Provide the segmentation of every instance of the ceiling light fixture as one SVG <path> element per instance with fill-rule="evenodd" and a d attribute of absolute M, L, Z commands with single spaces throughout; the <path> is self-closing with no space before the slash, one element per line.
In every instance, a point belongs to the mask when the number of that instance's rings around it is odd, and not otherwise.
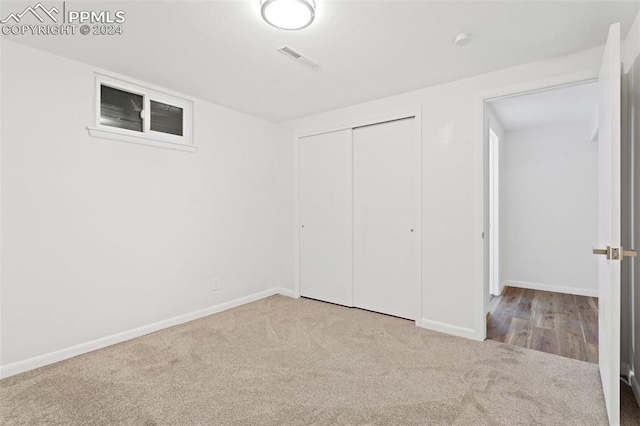
<path fill-rule="evenodd" d="M 269 24 L 279 29 L 288 30 L 299 30 L 307 27 L 314 21 L 316 5 L 314 0 L 261 0 L 261 13 L 264 20 Z"/>

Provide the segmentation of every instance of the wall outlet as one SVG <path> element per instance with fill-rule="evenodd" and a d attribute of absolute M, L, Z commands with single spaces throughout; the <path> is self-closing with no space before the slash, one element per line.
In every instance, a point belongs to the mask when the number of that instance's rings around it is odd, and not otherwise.
<path fill-rule="evenodd" d="M 213 281 L 213 290 L 216 291 L 220 289 L 220 278 L 216 277 Z"/>

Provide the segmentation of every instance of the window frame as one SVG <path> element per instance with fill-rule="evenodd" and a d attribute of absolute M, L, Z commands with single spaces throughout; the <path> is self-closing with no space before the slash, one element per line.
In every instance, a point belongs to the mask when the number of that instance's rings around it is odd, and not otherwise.
<path fill-rule="evenodd" d="M 91 136 L 120 141 L 194 152 L 198 149 L 193 142 L 193 101 L 151 87 L 102 74 L 94 73 L 94 125 L 86 128 Z M 143 96 L 142 132 L 110 126 L 101 123 L 101 89 L 102 85 L 138 95 Z M 183 115 L 182 119 L 183 131 L 183 136 L 151 130 L 151 111 L 150 104 L 151 100 L 177 107 L 182 108 Z"/>

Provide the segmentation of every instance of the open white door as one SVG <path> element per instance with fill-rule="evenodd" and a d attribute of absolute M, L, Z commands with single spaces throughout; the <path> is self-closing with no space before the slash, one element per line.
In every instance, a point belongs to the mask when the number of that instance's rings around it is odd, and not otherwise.
<path fill-rule="evenodd" d="M 610 29 L 599 77 L 600 92 L 599 105 L 598 176 L 598 240 L 601 252 L 597 254 L 607 254 L 599 257 L 598 268 L 599 300 L 599 364 L 602 383 L 610 424 L 618 426 L 620 414 L 620 274 L 623 255 L 621 245 L 621 73 L 620 38 L 620 24 L 613 24 Z M 610 248 L 605 253 L 604 247 Z"/>

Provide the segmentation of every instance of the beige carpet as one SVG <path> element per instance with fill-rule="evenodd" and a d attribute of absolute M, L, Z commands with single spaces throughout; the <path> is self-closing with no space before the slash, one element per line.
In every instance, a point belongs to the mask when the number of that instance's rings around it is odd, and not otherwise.
<path fill-rule="evenodd" d="M 26 424 L 122 424 L 141 425 L 164 424 L 180 425 L 195 424 L 325 425 L 329 424 L 474 425 L 494 424 L 605 425 L 606 417 L 596 365 L 490 341 L 481 343 L 416 328 L 412 322 L 356 309 L 350 309 L 316 301 L 276 296 L 0 381 L 0 421 L 1 425 Z"/>
<path fill-rule="evenodd" d="M 636 400 L 631 387 L 623 384 L 621 387 L 621 426 L 636 426 L 640 425 L 640 407 Z"/>

